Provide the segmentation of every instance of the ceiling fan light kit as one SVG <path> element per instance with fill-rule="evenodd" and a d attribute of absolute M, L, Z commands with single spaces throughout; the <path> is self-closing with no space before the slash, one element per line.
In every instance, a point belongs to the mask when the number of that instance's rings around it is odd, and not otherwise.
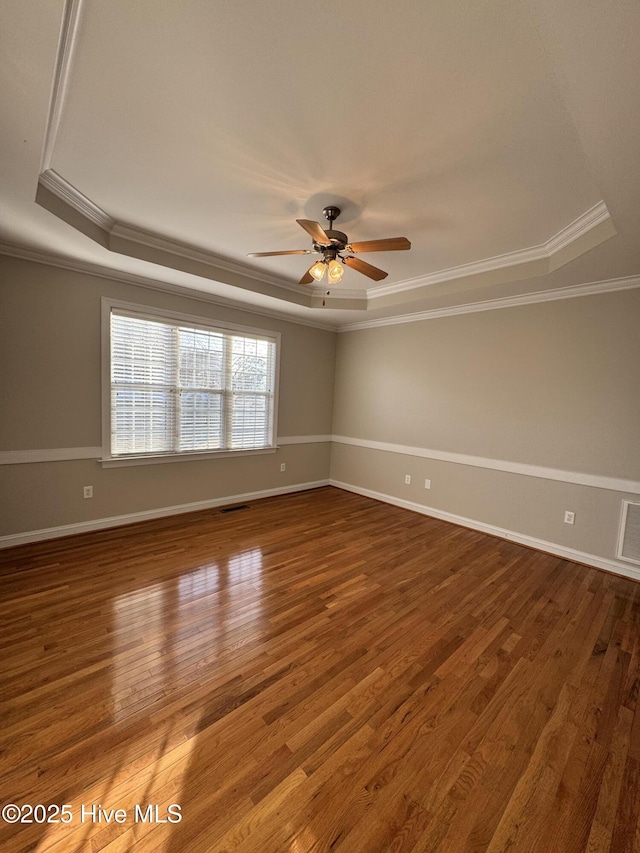
<path fill-rule="evenodd" d="M 326 265 L 324 261 L 317 261 L 309 268 L 309 272 L 315 281 L 321 281 L 325 273 Z"/>
<path fill-rule="evenodd" d="M 329 283 L 333 284 L 340 282 L 344 274 L 344 267 L 335 259 L 329 261 L 327 267 L 327 275 Z"/>
<path fill-rule="evenodd" d="M 328 206 L 322 210 L 329 223 L 329 229 L 325 230 L 320 224 L 312 220 L 298 219 L 297 223 L 313 238 L 313 249 L 276 251 L 249 253 L 248 257 L 260 257 L 307 254 L 314 253 L 322 255 L 322 259 L 314 262 L 300 280 L 299 284 L 308 284 L 321 281 L 326 273 L 329 284 L 336 284 L 342 280 L 344 273 L 343 264 L 375 281 L 379 281 L 387 277 L 388 273 L 359 259 L 354 255 L 365 252 L 409 250 L 412 243 L 405 237 L 400 237 L 350 243 L 347 235 L 343 232 L 333 229 L 333 223 L 340 214 L 340 207 Z"/>

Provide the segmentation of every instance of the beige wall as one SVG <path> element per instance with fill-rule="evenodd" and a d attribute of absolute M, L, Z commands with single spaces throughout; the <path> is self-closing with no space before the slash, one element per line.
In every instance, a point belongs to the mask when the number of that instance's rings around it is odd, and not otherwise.
<path fill-rule="evenodd" d="M 592 473 L 640 480 L 640 289 L 383 327 L 339 334 L 333 430 L 336 434 Z"/>
<path fill-rule="evenodd" d="M 101 445 L 100 296 L 282 332 L 279 416 L 279 436 L 342 435 L 361 442 L 382 442 L 382 448 L 323 443 L 284 445 L 274 454 L 107 469 L 91 459 L 0 466 L 0 537 L 62 526 L 327 480 L 438 513 L 468 520 L 606 560 L 614 560 L 622 497 L 640 500 L 640 496 L 600 477 L 640 482 L 640 289 L 337 334 L 187 297 L 0 256 L 0 451 L 95 447 Z M 532 466 L 531 473 L 554 468 L 556 480 L 517 472 L 521 465 Z M 427 457 L 439 453 L 464 454 L 466 460 L 448 461 Z M 576 512 L 575 526 L 562 523 L 565 509 Z M 82 485 L 94 485 L 94 499 L 82 499 Z M 568 481 L 577 474 L 604 487 Z M 482 465 L 497 459 L 499 471 Z M 424 478 L 432 479 L 432 489 L 424 490 Z"/>
<path fill-rule="evenodd" d="M 208 302 L 30 262 L 0 257 L 1 306 L 0 311 L 0 451 L 95 447 L 101 445 L 101 296 L 106 296 L 144 305 L 281 332 L 280 390 L 278 436 L 322 435 L 331 433 L 336 333 L 220 306 Z M 107 469 L 92 459 L 0 466 L 0 536 L 223 497 L 328 479 L 330 446 L 326 444 L 285 445 L 274 454 Z M 82 499 L 82 485 L 94 485 L 94 499 Z M 282 461 L 287 463 L 286 473 L 279 472 Z"/>
<path fill-rule="evenodd" d="M 583 474 L 640 482 L 640 289 L 357 331 L 339 334 L 334 405 L 334 435 L 495 460 Z M 622 497 L 640 500 L 637 495 L 391 452 L 387 450 L 335 444 L 332 457 L 332 479 L 609 559 L 614 559 Z M 574 527 L 563 524 L 564 509 L 577 512 Z M 412 485 L 404 485 L 404 474 L 412 474 Z M 424 490 L 424 478 L 432 479 L 432 489 Z"/>

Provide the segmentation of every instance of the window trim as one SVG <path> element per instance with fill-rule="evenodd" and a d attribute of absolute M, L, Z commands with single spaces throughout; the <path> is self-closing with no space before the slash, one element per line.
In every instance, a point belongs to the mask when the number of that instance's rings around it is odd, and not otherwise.
<path fill-rule="evenodd" d="M 103 467 L 112 467 L 153 464 L 181 461 L 199 461 L 217 458 L 226 458 L 274 453 L 277 449 L 281 336 L 280 332 L 241 325 L 202 316 L 188 314 L 110 298 L 101 297 L 101 389 L 102 411 L 102 456 L 100 461 Z M 115 456 L 111 455 L 111 312 L 116 309 L 143 319 L 174 322 L 209 331 L 232 332 L 269 339 L 275 343 L 275 359 L 272 426 L 272 442 L 269 446 L 252 449 L 230 449 L 199 451 L 187 451 L 170 453 Z"/>

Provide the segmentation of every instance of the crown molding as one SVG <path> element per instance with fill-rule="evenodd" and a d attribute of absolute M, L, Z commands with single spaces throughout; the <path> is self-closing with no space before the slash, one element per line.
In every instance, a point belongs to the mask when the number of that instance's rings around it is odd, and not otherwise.
<path fill-rule="evenodd" d="M 90 198 L 53 169 L 49 168 L 39 175 L 38 184 L 70 207 L 81 216 L 100 228 L 105 232 L 105 245 L 111 251 L 118 251 L 111 247 L 112 240 L 121 240 L 137 245 L 168 253 L 173 256 L 236 274 L 300 294 L 299 289 L 277 277 L 257 271 L 249 265 L 233 262 L 216 254 L 135 226 L 123 223 L 113 218 Z"/>
<path fill-rule="evenodd" d="M 52 168 L 53 154 L 66 98 L 70 83 L 72 63 L 78 40 L 84 0 L 65 0 L 57 53 L 38 184 L 69 206 L 81 216 L 105 232 L 105 246 L 111 250 L 110 244 L 111 238 L 118 238 L 136 244 L 170 253 L 175 256 L 223 270 L 299 294 L 299 289 L 277 277 L 259 271 L 247 264 L 235 263 L 213 253 L 204 251 L 184 243 L 166 238 L 159 234 L 119 222 Z"/>
<path fill-rule="evenodd" d="M 298 286 L 284 282 L 278 277 L 257 271 L 249 265 L 235 262 L 216 254 L 135 226 L 123 223 L 114 219 L 88 197 L 53 169 L 49 168 L 39 176 L 38 184 L 71 208 L 81 216 L 100 228 L 104 235 L 105 247 L 112 251 L 119 252 L 112 245 L 112 240 L 121 240 L 127 243 L 163 252 L 185 260 L 209 266 L 216 270 L 222 270 L 299 294 L 300 290 Z M 338 289 L 331 291 L 332 299 L 339 300 L 366 299 L 366 289 Z M 327 286 L 316 285 L 307 291 L 312 296 L 324 296 Z"/>
<path fill-rule="evenodd" d="M 332 332 L 347 332 L 435 319 L 446 317 L 514 307 L 632 289 L 640 287 L 640 275 L 577 285 L 555 290 L 549 290 L 444 308 L 385 318 L 367 320 L 339 325 L 310 321 L 266 308 L 259 309 L 240 302 L 179 285 L 161 281 L 95 264 L 66 257 L 47 252 L 0 241 L 0 255 L 50 266 L 168 293 L 197 301 L 210 303 L 254 315 L 269 317 L 286 322 Z"/>
<path fill-rule="evenodd" d="M 91 223 L 99 227 L 104 234 L 104 245 L 111 251 L 119 252 L 112 245 L 112 241 L 123 240 L 130 251 L 124 253 L 146 260 L 134 250 L 136 246 L 166 253 L 173 257 L 237 275 L 299 295 L 299 288 L 276 277 L 257 271 L 249 265 L 234 262 L 216 254 L 135 226 L 115 220 L 105 211 L 53 169 L 49 168 L 39 176 L 38 184 Z M 604 202 L 600 202 L 542 245 L 463 265 L 421 277 L 367 290 L 335 288 L 330 295 L 335 301 L 366 300 L 370 306 L 377 298 L 455 279 L 551 258 L 555 254 L 573 243 L 610 217 Z M 316 284 L 308 291 L 312 297 L 323 296 L 327 288 Z"/>
<path fill-rule="evenodd" d="M 0 255 L 54 267 L 158 291 L 165 292 L 184 298 L 217 305 L 249 314 L 276 319 L 285 322 L 332 332 L 338 331 L 335 325 L 308 320 L 279 311 L 266 308 L 257 308 L 242 302 L 221 297 L 202 291 L 180 285 L 160 281 L 136 274 L 121 271 L 90 262 L 77 260 L 47 252 L 0 241 Z"/>
<path fill-rule="evenodd" d="M 125 224 L 115 220 L 110 230 L 110 236 L 143 246 L 169 253 L 175 256 L 207 265 L 288 290 L 299 293 L 299 289 L 291 284 L 284 282 L 278 277 L 257 271 L 249 265 L 235 262 L 216 254 L 135 226 Z"/>
<path fill-rule="evenodd" d="M 531 262 L 549 260 L 558 252 L 582 237 L 598 225 L 611 218 L 604 201 L 600 201 L 587 211 L 544 243 L 540 245 L 511 252 L 478 261 L 472 262 L 392 284 L 378 286 L 368 290 L 368 296 L 370 300 L 386 296 L 469 276 L 476 275 Z"/>
<path fill-rule="evenodd" d="M 216 254 L 132 225 L 119 222 L 52 168 L 53 155 L 61 119 L 70 83 L 73 61 L 79 36 L 84 0 L 65 0 L 55 67 L 38 184 L 102 233 L 102 244 L 111 251 L 118 252 L 111 241 L 123 241 L 122 252 L 146 260 L 150 258 L 136 254 L 136 247 L 167 253 L 172 258 L 209 267 L 213 271 L 218 270 L 271 286 L 300 296 L 300 289 L 293 283 L 259 270 L 248 264 L 232 261 Z M 336 289 L 331 292 L 331 302 L 365 301 L 371 309 L 375 299 L 457 279 L 533 262 L 547 261 L 610 217 L 604 201 L 600 201 L 544 243 L 540 245 L 461 265 L 403 281 L 364 289 Z M 312 297 L 324 296 L 325 288 L 314 286 L 309 292 Z M 368 321 L 343 328 L 365 328 Z M 91 239 L 98 239 L 94 231 L 84 231 Z M 51 209 L 54 215 L 60 216 L 60 211 Z M 333 328 L 319 323 L 320 328 Z M 78 222 L 74 221 L 71 226 L 78 227 Z M 400 318 L 396 322 L 408 322 Z"/>
<path fill-rule="evenodd" d="M 632 289 L 640 287 L 640 275 L 577 285 L 553 290 L 541 291 L 450 307 L 430 310 L 399 316 L 361 321 L 342 325 L 338 328 L 338 332 L 345 332 L 408 323 L 479 312 L 574 298 Z"/>
<path fill-rule="evenodd" d="M 111 233 L 116 223 L 105 211 L 54 170 L 49 168 L 39 175 L 38 184 L 46 189 L 81 215 L 105 231 L 107 235 Z"/>
<path fill-rule="evenodd" d="M 544 243 L 542 247 L 546 257 L 550 258 L 558 252 L 565 248 L 603 222 L 611 217 L 604 201 L 600 202 L 587 211 Z"/>
<path fill-rule="evenodd" d="M 41 173 L 47 171 L 51 165 L 62 113 L 69 86 L 71 66 L 77 43 L 83 4 L 83 0 L 65 0 L 61 25 L 52 86 L 40 168 Z"/>

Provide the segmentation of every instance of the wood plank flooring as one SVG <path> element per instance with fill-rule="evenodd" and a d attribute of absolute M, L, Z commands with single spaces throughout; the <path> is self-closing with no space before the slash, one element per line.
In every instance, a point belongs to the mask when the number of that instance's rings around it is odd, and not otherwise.
<path fill-rule="evenodd" d="M 2 852 L 135 853 L 278 853 L 410 851 L 640 852 L 640 584 L 329 487 L 256 502 L 246 510 L 225 514 L 212 510 L 0 552 L 0 804 L 65 805 L 64 823 L 0 823 Z M 181 822 L 167 821 L 169 805 L 180 805 Z"/>

